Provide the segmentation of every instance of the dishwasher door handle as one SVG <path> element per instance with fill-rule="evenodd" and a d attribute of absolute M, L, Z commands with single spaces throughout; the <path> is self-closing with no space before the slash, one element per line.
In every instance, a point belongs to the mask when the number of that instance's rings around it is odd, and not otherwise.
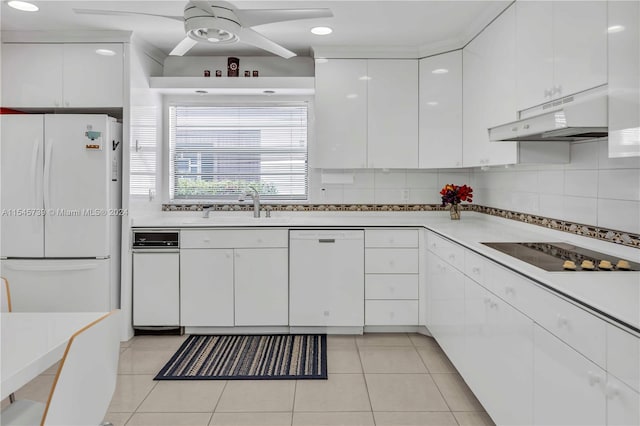
<path fill-rule="evenodd" d="M 322 238 L 317 240 L 319 241 L 317 242 L 322 243 L 335 243 L 335 239 L 331 238 L 332 239 L 326 238 Z"/>

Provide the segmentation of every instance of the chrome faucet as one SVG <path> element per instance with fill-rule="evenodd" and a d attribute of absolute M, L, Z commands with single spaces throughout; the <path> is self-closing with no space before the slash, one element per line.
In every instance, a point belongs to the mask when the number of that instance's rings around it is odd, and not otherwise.
<path fill-rule="evenodd" d="M 250 197 L 253 201 L 254 210 L 253 215 L 254 218 L 260 218 L 260 197 L 258 192 L 255 187 L 251 186 L 249 191 L 248 190 L 243 194 L 239 197 L 238 201 L 242 202 L 245 201 L 246 197 Z"/>
<path fill-rule="evenodd" d="M 203 217 L 206 218 L 210 218 L 210 213 L 216 208 L 213 206 L 211 206 L 203 210 Z"/>

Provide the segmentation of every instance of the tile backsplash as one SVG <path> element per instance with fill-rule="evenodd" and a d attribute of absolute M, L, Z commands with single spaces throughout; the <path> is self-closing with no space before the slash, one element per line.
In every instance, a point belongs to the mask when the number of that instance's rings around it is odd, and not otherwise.
<path fill-rule="evenodd" d="M 439 204 L 441 200 L 439 192 L 444 185 L 448 183 L 462 184 L 470 182 L 472 174 L 470 169 L 440 170 L 399 170 L 395 169 L 385 170 L 378 169 L 372 170 L 344 170 L 345 174 L 353 174 L 353 183 L 337 184 L 322 183 L 322 171 L 318 169 L 311 169 L 309 176 L 309 204 L 384 204 Z"/>
<path fill-rule="evenodd" d="M 475 193 L 474 203 L 499 209 L 509 210 L 638 234 L 640 233 L 640 157 L 622 158 L 608 158 L 606 140 L 585 142 L 571 144 L 571 163 L 563 165 L 542 165 L 534 166 L 516 165 L 509 168 L 493 167 L 485 171 L 478 169 L 473 170 L 470 181 Z"/>

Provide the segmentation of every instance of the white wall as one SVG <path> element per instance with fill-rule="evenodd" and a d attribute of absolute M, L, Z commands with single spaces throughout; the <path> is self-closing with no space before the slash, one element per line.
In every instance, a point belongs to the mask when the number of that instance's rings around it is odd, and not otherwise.
<path fill-rule="evenodd" d="M 485 171 L 473 169 L 471 181 L 475 196 L 474 202 L 482 205 L 505 209 L 634 233 L 640 233 L 640 158 L 608 158 L 606 140 L 572 143 L 571 148 L 571 163 L 564 165 L 514 166 L 508 169 L 497 167 Z"/>

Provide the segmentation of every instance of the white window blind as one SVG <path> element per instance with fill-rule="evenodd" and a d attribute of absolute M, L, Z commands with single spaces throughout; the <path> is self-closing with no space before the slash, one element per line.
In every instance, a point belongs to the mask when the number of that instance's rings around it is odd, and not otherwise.
<path fill-rule="evenodd" d="M 157 108 L 153 106 L 139 106 L 132 107 L 131 114 L 132 119 L 131 124 L 130 167 L 130 196 L 149 196 L 150 192 L 155 192 L 156 188 L 157 164 Z"/>
<path fill-rule="evenodd" d="M 250 188 L 255 188 L 264 200 L 307 200 L 307 104 L 287 105 L 237 106 L 171 106 L 169 110 L 170 150 L 170 181 L 171 199 L 184 199 L 225 200 L 237 199 L 240 194 Z"/>

